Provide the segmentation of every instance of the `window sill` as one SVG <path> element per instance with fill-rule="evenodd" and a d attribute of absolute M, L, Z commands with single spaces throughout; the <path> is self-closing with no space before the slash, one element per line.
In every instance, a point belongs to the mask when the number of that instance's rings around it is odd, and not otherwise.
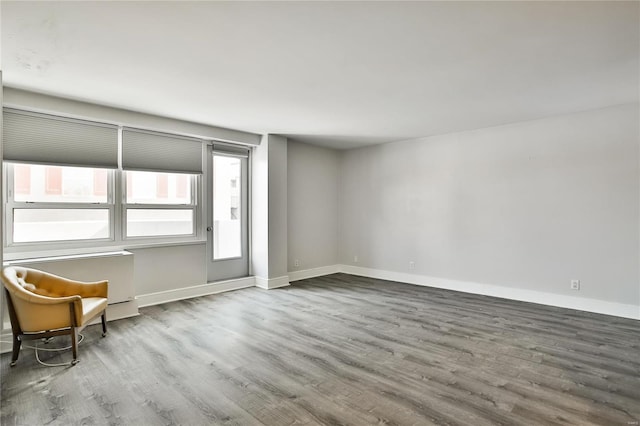
<path fill-rule="evenodd" d="M 186 241 L 162 242 L 144 242 L 128 244 L 124 245 L 125 250 L 131 250 L 151 248 L 166 247 L 184 246 L 193 245 L 202 245 L 206 244 L 207 240 L 190 240 Z"/>
<path fill-rule="evenodd" d="M 206 244 L 206 240 L 196 239 L 198 240 L 168 241 L 153 241 L 135 242 L 116 245 L 109 245 L 79 248 L 57 249 L 9 252 L 5 249 L 3 258 L 3 262 L 8 262 L 19 261 L 29 259 L 68 256 L 80 257 L 81 256 L 91 256 L 104 255 L 124 251 L 140 249 L 167 247 L 185 246 L 194 245 L 202 245 Z"/>
<path fill-rule="evenodd" d="M 13 265 L 19 265 L 25 263 L 29 263 L 35 261 L 52 261 L 83 258 L 88 258 L 105 257 L 114 256 L 131 255 L 131 253 L 124 251 L 112 251 L 106 252 L 84 254 L 64 255 L 51 256 L 41 257 L 33 257 L 18 259 L 9 260 L 5 259 L 2 266 Z"/>

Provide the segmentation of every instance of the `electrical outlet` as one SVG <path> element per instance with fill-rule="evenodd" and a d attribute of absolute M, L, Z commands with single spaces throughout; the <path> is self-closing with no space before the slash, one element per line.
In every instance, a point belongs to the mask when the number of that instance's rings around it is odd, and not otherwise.
<path fill-rule="evenodd" d="M 357 255 L 355 255 L 354 258 L 354 263 L 358 263 L 359 261 L 359 259 Z"/>
<path fill-rule="evenodd" d="M 415 268 L 415 262 L 413 261 L 409 261 L 409 268 L 410 270 L 414 270 Z"/>
<path fill-rule="evenodd" d="M 580 280 L 571 280 L 571 282 L 570 286 L 572 290 L 580 290 Z"/>
<path fill-rule="evenodd" d="M 297 259 L 294 260 L 294 265 L 295 267 L 299 267 L 300 265 L 300 261 Z"/>

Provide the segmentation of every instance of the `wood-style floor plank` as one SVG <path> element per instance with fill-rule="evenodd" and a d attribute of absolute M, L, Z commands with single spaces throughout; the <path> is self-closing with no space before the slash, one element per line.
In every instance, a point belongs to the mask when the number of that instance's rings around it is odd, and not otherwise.
<path fill-rule="evenodd" d="M 313 425 L 318 424 L 389 425 L 637 425 L 640 418 L 640 325 L 638 321 L 341 274 L 336 274 L 297 282 L 290 287 L 269 291 L 253 288 L 141 309 L 141 316 L 109 323 L 109 336 L 101 339 L 99 327 L 89 327 L 80 348 L 80 363 L 73 367 L 43 367 L 37 364 L 30 349 L 23 350 L 16 367 L 9 368 L 9 353 L 1 357 L 1 424 L 6 425 L 74 424 L 99 425 Z M 69 360 L 70 354 L 44 353 L 40 358 L 53 363 Z M 68 345 L 61 339 L 48 345 Z"/>

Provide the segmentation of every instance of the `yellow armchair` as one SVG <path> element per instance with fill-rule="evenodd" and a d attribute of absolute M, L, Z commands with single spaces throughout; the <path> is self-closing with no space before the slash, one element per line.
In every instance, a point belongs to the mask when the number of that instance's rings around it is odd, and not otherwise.
<path fill-rule="evenodd" d="M 96 317 L 101 315 L 103 335 L 106 336 L 106 313 L 108 289 L 108 281 L 92 282 L 82 282 L 71 280 L 41 271 L 24 267 L 10 266 L 2 269 L 2 280 L 5 287 L 13 337 L 13 348 L 11 366 L 14 366 L 18 358 L 22 341 L 69 334 L 71 338 L 73 357 L 72 364 L 78 363 L 77 356 L 78 333 Z"/>

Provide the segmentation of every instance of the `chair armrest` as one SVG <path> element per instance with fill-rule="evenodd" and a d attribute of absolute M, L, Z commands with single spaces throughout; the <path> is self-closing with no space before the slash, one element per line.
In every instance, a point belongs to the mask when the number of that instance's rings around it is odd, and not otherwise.
<path fill-rule="evenodd" d="M 82 303 L 82 298 L 78 295 L 62 297 L 52 297 L 40 295 L 25 290 L 11 293 L 12 301 L 16 310 L 21 330 L 28 332 L 35 332 L 43 330 L 49 330 L 77 325 L 81 325 L 83 312 Z"/>

